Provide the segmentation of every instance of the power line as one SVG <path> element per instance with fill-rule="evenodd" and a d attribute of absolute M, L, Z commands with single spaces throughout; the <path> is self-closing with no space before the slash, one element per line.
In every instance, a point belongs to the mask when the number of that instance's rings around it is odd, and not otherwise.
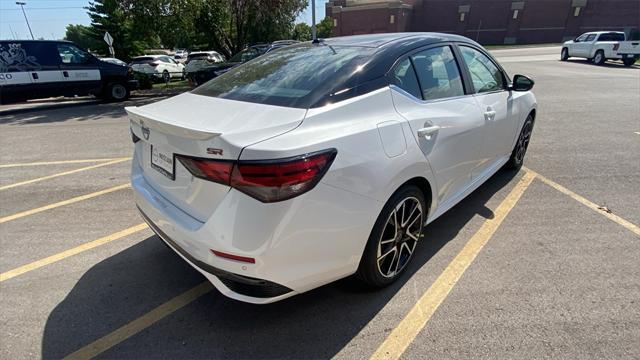
<path fill-rule="evenodd" d="M 29 7 L 27 8 L 29 11 L 36 10 L 50 10 L 69 9 L 84 9 L 84 7 Z M 20 11 L 20 9 L 8 9 L 0 8 L 0 11 Z"/>
<path fill-rule="evenodd" d="M 69 18 L 65 19 L 43 19 L 37 20 L 39 19 L 34 20 L 30 20 L 30 22 L 39 22 L 39 23 L 43 22 L 60 21 L 58 22 L 71 21 L 78 21 L 89 20 L 86 18 Z M 3 21 L 3 23 L 24 23 L 24 21 Z"/>

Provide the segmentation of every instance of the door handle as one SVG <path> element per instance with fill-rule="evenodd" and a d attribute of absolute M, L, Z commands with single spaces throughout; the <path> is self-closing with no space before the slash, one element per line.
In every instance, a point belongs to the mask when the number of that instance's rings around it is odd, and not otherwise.
<path fill-rule="evenodd" d="M 33 72 L 32 75 L 33 79 L 37 80 L 39 78 L 37 73 L 35 72 Z"/>
<path fill-rule="evenodd" d="M 432 135 L 436 134 L 440 129 L 440 126 L 435 125 L 427 127 L 423 128 L 422 128 L 417 131 L 417 133 L 419 137 L 423 137 L 428 140 L 430 140 Z"/>
<path fill-rule="evenodd" d="M 486 121 L 492 121 L 494 120 L 496 115 L 496 111 L 492 110 L 489 110 L 484 113 Z"/>
<path fill-rule="evenodd" d="M 63 76 L 67 78 L 69 77 L 69 75 L 67 71 L 63 71 Z"/>

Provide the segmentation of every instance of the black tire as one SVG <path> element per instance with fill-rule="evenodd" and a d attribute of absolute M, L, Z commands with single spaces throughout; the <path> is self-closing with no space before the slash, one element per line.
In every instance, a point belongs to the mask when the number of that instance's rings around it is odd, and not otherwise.
<path fill-rule="evenodd" d="M 606 58 L 604 54 L 604 51 L 600 50 L 598 50 L 594 56 L 593 61 L 595 65 L 602 65 L 606 62 Z"/>
<path fill-rule="evenodd" d="M 107 100 L 114 101 L 118 102 L 127 100 L 130 96 L 130 91 L 123 82 L 114 82 L 109 84 L 108 84 L 105 90 L 104 96 Z"/>
<path fill-rule="evenodd" d="M 630 67 L 635 63 L 636 59 L 634 58 L 626 58 L 622 60 L 625 67 Z"/>
<path fill-rule="evenodd" d="M 562 48 L 561 55 L 560 61 L 567 61 L 569 57 L 568 49 L 566 48 Z"/>
<path fill-rule="evenodd" d="M 162 80 L 165 84 L 166 83 L 170 82 L 171 78 L 171 76 L 167 70 L 164 70 L 162 76 Z"/>
<path fill-rule="evenodd" d="M 531 136 L 533 130 L 534 120 L 532 115 L 530 114 L 525 121 L 511 155 L 508 161 L 505 165 L 505 169 L 512 170 L 518 170 L 522 167 L 527 148 L 530 142 Z"/>
<path fill-rule="evenodd" d="M 388 285 L 395 281 L 404 271 L 409 263 L 421 237 L 428 210 L 423 193 L 416 185 L 406 185 L 394 193 L 383 208 L 375 223 L 370 235 L 357 271 L 355 275 L 356 279 L 371 287 L 380 288 Z M 398 216 L 406 218 L 397 221 Z M 394 227 L 399 224 L 399 230 Z M 399 213 L 404 209 L 406 213 Z M 415 212 L 419 210 L 419 215 Z M 393 258 L 389 259 L 392 254 Z"/>

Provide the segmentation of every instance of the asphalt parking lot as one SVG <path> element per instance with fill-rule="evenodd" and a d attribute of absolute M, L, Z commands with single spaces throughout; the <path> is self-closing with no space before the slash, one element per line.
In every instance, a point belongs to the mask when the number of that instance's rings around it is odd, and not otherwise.
<path fill-rule="evenodd" d="M 376 293 L 362 288 L 346 279 L 272 305 L 258 306 L 228 300 L 204 282 L 204 278 L 163 245 L 143 223 L 135 208 L 127 185 L 132 147 L 123 104 L 96 104 L 0 114 L 0 359 L 54 358 L 243 358 L 409 358 L 640 358 L 640 104 L 640 68 L 611 64 L 599 67 L 580 60 L 559 62 L 559 47 L 500 50 L 494 52 L 508 72 L 533 76 L 540 109 L 524 167 L 518 174 L 500 172 L 456 207 L 427 227 L 425 237 L 402 280 Z M 126 105 L 135 105 L 157 100 L 157 98 L 132 98 Z"/>

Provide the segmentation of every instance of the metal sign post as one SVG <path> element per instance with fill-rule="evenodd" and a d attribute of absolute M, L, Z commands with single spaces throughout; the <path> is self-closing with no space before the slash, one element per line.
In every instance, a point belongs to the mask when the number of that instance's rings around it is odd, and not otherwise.
<path fill-rule="evenodd" d="M 113 46 L 113 37 L 107 32 L 105 32 L 105 34 L 103 38 L 109 47 L 109 51 L 111 55 L 111 57 L 115 57 L 115 52 Z"/>

